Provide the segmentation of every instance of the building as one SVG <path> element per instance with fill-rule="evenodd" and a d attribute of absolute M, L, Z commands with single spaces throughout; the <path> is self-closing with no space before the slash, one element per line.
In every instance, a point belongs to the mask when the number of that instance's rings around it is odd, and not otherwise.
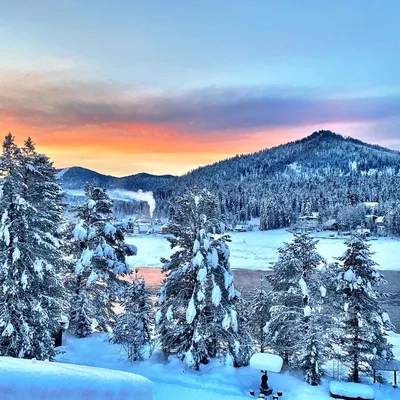
<path fill-rule="evenodd" d="M 161 228 L 161 233 L 164 234 L 170 234 L 171 232 L 167 225 L 163 225 Z"/>
<path fill-rule="evenodd" d="M 331 219 L 329 220 L 328 220 L 322 224 L 322 228 L 325 230 L 337 231 L 339 228 L 339 226 L 336 219 Z"/>
<path fill-rule="evenodd" d="M 302 216 L 299 217 L 299 227 L 300 231 L 310 231 L 314 230 L 318 227 L 319 221 L 319 213 L 317 212 L 312 212 L 311 214 Z"/>
<path fill-rule="evenodd" d="M 235 232 L 247 232 L 249 229 L 248 225 L 246 224 L 237 224 L 234 229 Z"/>

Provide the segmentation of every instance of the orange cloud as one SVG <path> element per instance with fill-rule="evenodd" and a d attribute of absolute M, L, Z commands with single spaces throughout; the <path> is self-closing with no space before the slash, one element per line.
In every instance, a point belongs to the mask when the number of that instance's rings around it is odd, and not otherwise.
<path fill-rule="evenodd" d="M 308 99 L 304 97 L 282 97 L 278 94 L 259 91 L 249 94 L 240 90 L 206 90 L 174 95 L 137 93 L 134 88 L 119 84 L 113 85 L 95 82 L 81 82 L 62 78 L 58 75 L 35 72 L 27 74 L 10 71 L 0 71 L 2 90 L 0 94 L 0 132 L 7 133 L 11 131 L 19 142 L 31 135 L 39 150 L 49 155 L 58 167 L 78 165 L 94 169 L 100 172 L 120 176 L 144 171 L 159 174 L 171 173 L 181 174 L 198 166 L 207 164 L 238 154 L 253 152 L 303 137 L 318 129 L 329 129 L 359 136 L 361 131 L 369 123 L 368 114 L 375 115 L 378 120 L 381 115 L 390 116 L 398 111 L 397 105 L 388 100 L 378 103 L 379 109 L 375 107 L 374 101 L 348 100 L 344 105 L 338 100 Z"/>
<path fill-rule="evenodd" d="M 47 154 L 55 161 L 55 166 L 60 168 L 76 165 L 96 170 L 102 173 L 120 176 L 128 175 L 144 171 L 156 174 L 182 174 L 202 165 L 206 165 L 237 154 L 250 153 L 304 137 L 321 126 L 306 126 L 299 128 L 287 128 L 252 131 L 245 131 L 229 136 L 219 133 L 205 133 L 179 131 L 166 126 L 150 124 L 109 124 L 93 125 L 66 129 L 55 126 L 39 127 L 19 122 L 14 116 L 0 114 L 0 131 L 6 134 L 9 130 L 15 135 L 18 142 L 22 142 L 27 136 L 32 136 L 37 145 L 38 150 Z M 343 125 L 327 124 L 333 129 L 343 130 L 348 124 Z"/>

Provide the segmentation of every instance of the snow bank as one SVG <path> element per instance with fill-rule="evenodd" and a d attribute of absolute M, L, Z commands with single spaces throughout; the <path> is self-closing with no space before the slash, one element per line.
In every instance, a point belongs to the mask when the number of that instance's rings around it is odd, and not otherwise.
<path fill-rule="evenodd" d="M 55 400 L 89 400 L 105 399 L 110 400 L 151 400 L 153 385 L 151 381 L 141 376 L 135 374 L 107 369 L 33 360 L 16 359 L 7 357 L 0 357 L 0 384 L 1 400 Z"/>
<path fill-rule="evenodd" d="M 79 339 L 66 334 L 62 353 L 57 355 L 57 360 L 70 363 L 90 365 L 135 373 L 146 377 L 154 382 L 153 398 L 159 400 L 252 400 L 249 396 L 249 389 L 257 390 L 260 384 L 261 373 L 260 369 L 256 370 L 250 367 L 234 368 L 225 364 L 224 360 L 212 359 L 210 363 L 201 367 L 201 371 L 195 371 L 188 368 L 184 362 L 172 356 L 167 360 L 158 348 L 150 358 L 145 361 L 130 363 L 122 355 L 121 345 L 110 342 L 108 333 L 97 332 L 86 338 Z M 322 385 L 312 386 L 307 383 L 302 376 L 288 372 L 283 373 L 269 373 L 268 385 L 276 390 L 280 390 L 284 393 L 280 400 L 332 400 L 329 393 L 329 383 L 327 379 L 323 380 Z M 399 400 L 399 389 L 394 389 L 390 384 L 374 385 L 376 400 Z M 396 358 L 400 359 L 400 335 L 390 332 L 388 338 L 394 346 L 393 350 Z M 391 381 L 394 373 L 390 373 L 387 378 Z"/>
<path fill-rule="evenodd" d="M 370 400 L 374 399 L 374 391 L 372 387 L 362 384 L 350 382 L 342 382 L 332 381 L 329 386 L 331 394 L 337 398 L 350 398 L 366 400 Z"/>
<path fill-rule="evenodd" d="M 279 373 L 281 370 L 283 363 L 283 359 L 279 355 L 264 353 L 256 353 L 251 357 L 250 362 L 250 366 L 254 369 L 262 370 L 266 370 L 270 372 L 274 372 Z"/>

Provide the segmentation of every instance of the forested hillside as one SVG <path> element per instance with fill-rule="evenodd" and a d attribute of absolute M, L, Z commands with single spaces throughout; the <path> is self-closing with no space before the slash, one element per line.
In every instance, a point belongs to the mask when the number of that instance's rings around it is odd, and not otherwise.
<path fill-rule="evenodd" d="M 319 131 L 301 140 L 251 154 L 238 156 L 192 171 L 181 177 L 165 176 L 158 177 L 146 174 L 141 174 L 123 178 L 104 177 L 104 185 L 111 188 L 123 188 L 129 190 L 153 190 L 157 205 L 155 214 L 166 214 L 174 195 L 183 191 L 188 187 L 208 188 L 218 196 L 221 212 L 231 222 L 244 221 L 254 217 L 261 217 L 261 229 L 271 229 L 289 226 L 301 215 L 307 215 L 312 212 L 319 212 L 321 222 L 334 218 L 342 221 L 342 225 L 353 225 L 362 220 L 366 210 L 359 208 L 362 202 L 378 202 L 379 206 L 374 209 L 374 214 L 385 216 L 389 233 L 400 234 L 400 152 L 364 143 L 358 140 L 341 136 L 329 131 Z M 70 177 L 74 167 L 62 175 L 62 184 L 69 189 Z M 98 179 L 97 175 L 92 179 Z"/>

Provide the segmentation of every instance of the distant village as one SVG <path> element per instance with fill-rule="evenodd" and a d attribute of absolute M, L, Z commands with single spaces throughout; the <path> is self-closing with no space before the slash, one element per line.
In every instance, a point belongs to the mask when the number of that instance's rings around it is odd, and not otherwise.
<path fill-rule="evenodd" d="M 297 233 L 302 233 L 315 234 L 319 232 L 329 232 L 328 237 L 335 238 L 340 238 L 351 235 L 351 233 L 355 231 L 366 236 L 384 236 L 388 233 L 385 224 L 385 217 L 376 215 L 375 210 L 379 208 L 379 202 L 364 202 L 359 204 L 365 208 L 365 221 L 361 222 L 354 230 L 347 230 L 342 228 L 340 222 L 336 219 L 323 220 L 319 212 L 311 212 L 306 215 L 301 215 L 292 225 L 288 230 Z M 147 217 L 141 217 L 137 218 L 130 218 L 127 223 L 127 234 L 169 234 L 171 233 L 168 227 L 168 220 L 154 219 Z M 258 228 L 257 221 L 241 221 L 235 224 L 227 224 L 225 229 L 229 232 L 247 232 L 252 230 Z"/>
<path fill-rule="evenodd" d="M 355 231 L 341 229 L 341 223 L 336 219 L 329 219 L 323 222 L 319 212 L 313 212 L 308 215 L 300 216 L 298 220 L 293 226 L 292 231 L 297 232 L 312 233 L 322 231 L 330 231 L 329 238 L 339 237 L 348 236 Z M 376 215 L 375 211 L 379 206 L 379 202 L 364 202 L 359 205 L 364 206 L 366 211 L 365 218 L 355 229 L 356 233 L 365 235 L 366 236 L 384 236 L 388 233 L 385 224 L 385 217 Z"/>

